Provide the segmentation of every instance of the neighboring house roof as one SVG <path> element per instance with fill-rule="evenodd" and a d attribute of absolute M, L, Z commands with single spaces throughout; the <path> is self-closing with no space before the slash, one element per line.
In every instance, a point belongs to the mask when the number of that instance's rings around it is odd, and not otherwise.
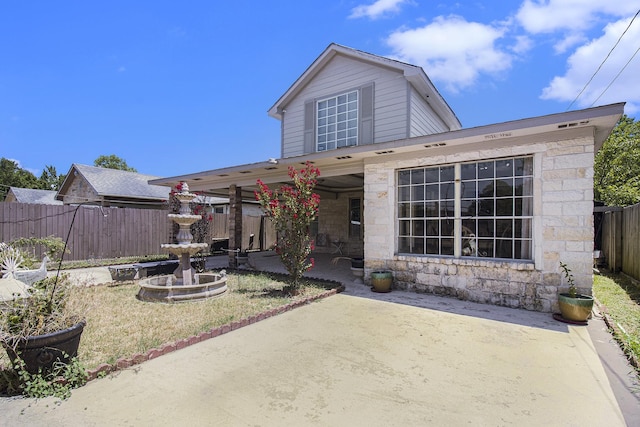
<path fill-rule="evenodd" d="M 56 197 L 57 200 L 63 200 L 66 193 L 69 187 L 77 175 L 81 175 L 86 181 L 95 191 L 98 196 L 109 198 L 159 200 L 161 201 L 168 200 L 170 190 L 166 187 L 155 185 L 151 185 L 148 181 L 159 178 L 157 176 L 147 175 L 134 172 L 90 166 L 78 164 L 73 164 L 62 185 Z"/>
<path fill-rule="evenodd" d="M 444 121 L 450 130 L 457 130 L 463 127 L 453 111 L 435 87 L 421 67 L 413 65 L 332 43 L 325 50 L 305 71 L 268 111 L 268 115 L 282 121 L 282 113 L 290 101 L 297 96 L 304 87 L 337 55 L 341 55 L 380 66 L 393 69 L 402 72 L 409 83 L 413 85 L 419 93 L 425 97 L 431 106 Z"/>
<path fill-rule="evenodd" d="M 56 191 L 51 190 L 33 189 L 14 187 L 10 187 L 7 197 L 9 199 L 15 199 L 15 202 L 22 203 L 38 204 L 57 205 L 62 205 L 61 201 L 55 199 Z M 13 194 L 13 198 L 9 197 Z"/>

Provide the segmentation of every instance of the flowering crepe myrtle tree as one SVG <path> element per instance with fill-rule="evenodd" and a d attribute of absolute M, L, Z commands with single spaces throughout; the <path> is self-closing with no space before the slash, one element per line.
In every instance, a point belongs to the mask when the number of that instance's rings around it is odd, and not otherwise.
<path fill-rule="evenodd" d="M 285 184 L 281 186 L 279 190 L 272 190 L 260 180 L 256 180 L 259 189 L 255 191 L 255 196 L 266 216 L 270 218 L 274 223 L 277 233 L 276 251 L 279 255 L 285 267 L 291 276 L 294 290 L 299 286 L 302 275 L 314 266 L 314 259 L 308 257 L 314 248 L 309 232 L 309 225 L 316 219 L 321 196 L 313 192 L 320 172 L 318 168 L 307 162 L 304 168 L 299 171 L 289 165 L 288 175 L 293 180 L 293 186 Z"/>

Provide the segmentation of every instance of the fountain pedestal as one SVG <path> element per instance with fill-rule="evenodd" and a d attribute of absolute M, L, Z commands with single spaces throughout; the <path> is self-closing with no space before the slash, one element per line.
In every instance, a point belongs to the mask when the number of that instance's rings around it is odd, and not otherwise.
<path fill-rule="evenodd" d="M 172 275 L 162 276 L 141 280 L 139 284 L 141 288 L 138 294 L 139 299 L 149 301 L 175 302 L 206 298 L 220 295 L 227 291 L 226 278 L 226 273 L 197 273 L 191 265 L 191 256 L 207 248 L 208 243 L 192 243 L 193 237 L 190 231 L 190 226 L 201 218 L 201 216 L 192 214 L 189 204 L 197 195 L 190 193 L 186 183 L 182 183 L 181 192 L 174 195 L 181 203 L 179 214 L 168 214 L 168 217 L 180 226 L 176 244 L 161 244 L 162 249 L 179 257 L 179 265 Z"/>

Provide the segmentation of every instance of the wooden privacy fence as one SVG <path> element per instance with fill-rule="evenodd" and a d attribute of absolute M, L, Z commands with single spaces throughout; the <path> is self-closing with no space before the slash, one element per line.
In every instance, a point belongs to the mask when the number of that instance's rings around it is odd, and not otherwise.
<path fill-rule="evenodd" d="M 615 271 L 620 271 L 640 281 L 640 204 L 639 204 L 620 209 L 608 211 L 604 213 L 602 228 L 602 255 L 605 259 L 610 270 Z"/>
<path fill-rule="evenodd" d="M 103 208 L 91 206 L 44 205 L 0 202 L 0 241 L 7 242 L 20 238 L 42 238 L 50 236 L 58 237 L 64 240 L 71 229 L 65 260 L 78 260 L 162 254 L 161 244 L 169 242 L 173 223 L 167 218 L 168 210 L 121 208 Z M 252 234 L 254 234 L 254 249 L 268 248 L 273 242 L 275 234 L 269 221 L 261 217 L 243 216 L 243 248 L 247 248 Z M 229 237 L 227 214 L 214 214 L 210 223 L 207 243 L 211 243 L 212 239 L 224 239 Z M 42 248 L 37 248 L 34 255 L 38 258 L 43 257 Z"/>

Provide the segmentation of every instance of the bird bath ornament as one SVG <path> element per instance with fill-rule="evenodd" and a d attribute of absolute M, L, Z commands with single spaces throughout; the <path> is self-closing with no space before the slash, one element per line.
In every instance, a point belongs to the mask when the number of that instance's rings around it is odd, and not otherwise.
<path fill-rule="evenodd" d="M 227 291 L 226 274 L 224 270 L 219 273 L 196 273 L 191 264 L 191 256 L 208 247 L 208 243 L 192 243 L 193 237 L 190 231 L 190 226 L 201 218 L 201 216 L 192 214 L 189 204 L 197 195 L 189 192 L 188 185 L 183 182 L 179 193 L 174 194 L 181 204 L 179 214 L 168 214 L 169 218 L 180 226 L 177 236 L 177 244 L 162 244 L 161 248 L 179 257 L 179 265 L 172 275 L 157 276 L 141 280 L 139 284 L 141 288 L 138 294 L 138 299 L 145 301 L 176 302 L 208 298 L 221 295 Z"/>

